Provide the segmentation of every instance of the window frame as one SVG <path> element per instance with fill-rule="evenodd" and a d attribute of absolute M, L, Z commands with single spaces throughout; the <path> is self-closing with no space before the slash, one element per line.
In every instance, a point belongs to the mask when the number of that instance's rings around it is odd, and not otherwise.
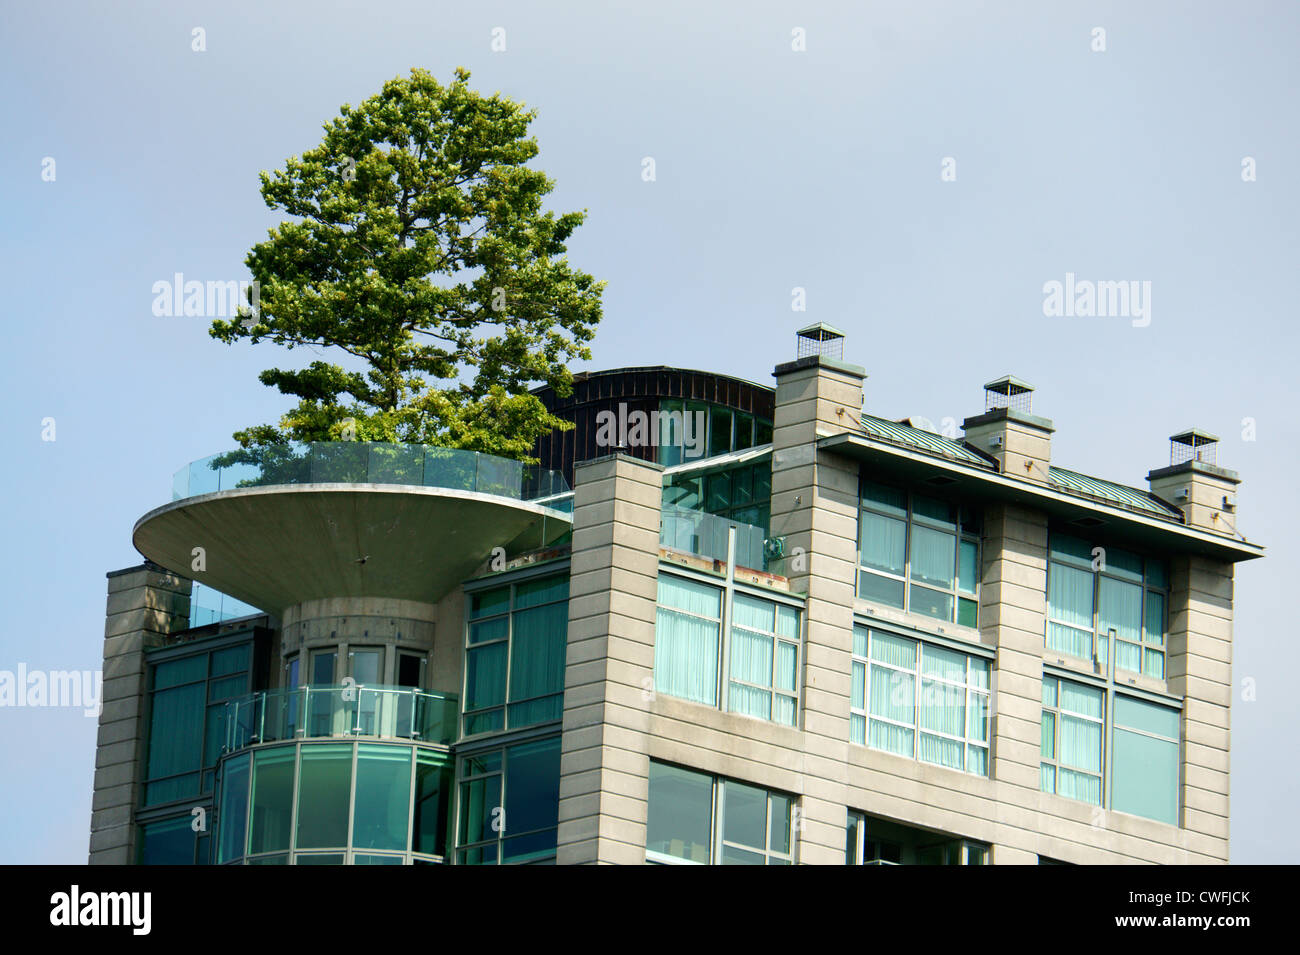
<path fill-rule="evenodd" d="M 656 602 L 656 654 L 658 650 L 658 612 L 659 608 L 718 625 L 718 664 L 714 684 L 714 703 L 692 700 L 661 689 L 652 664 L 653 692 L 737 716 L 769 722 L 779 726 L 799 728 L 802 710 L 803 688 L 802 674 L 805 656 L 806 606 L 796 599 L 780 599 L 785 596 L 738 584 L 733 581 L 718 580 L 687 572 L 676 566 L 661 564 L 657 577 L 674 577 L 717 589 L 721 618 L 705 617 L 680 608 L 662 606 Z M 735 627 L 733 608 L 734 598 L 739 595 L 772 605 L 773 632 L 761 633 L 748 627 L 741 627 L 746 633 L 772 637 L 772 683 L 764 686 L 731 677 L 732 632 Z M 767 692 L 770 696 L 769 713 L 775 713 L 777 695 L 792 700 L 794 706 L 793 721 L 788 723 L 769 717 L 754 716 L 732 708 L 730 689 L 733 682 Z M 795 647 L 794 690 L 778 689 L 777 674 L 779 648 L 782 643 Z M 793 638 L 779 633 L 779 607 L 786 607 L 796 614 L 796 633 Z"/>
<path fill-rule="evenodd" d="M 1106 671 L 1113 653 L 1115 672 L 1134 674 L 1163 682 L 1168 679 L 1168 650 L 1171 585 L 1169 560 L 1121 547 L 1113 547 L 1053 528 L 1049 532 L 1048 551 L 1048 587 L 1046 595 L 1047 610 L 1044 635 L 1044 651 L 1074 660 L 1086 660 Z M 1051 646 L 1052 624 L 1083 633 L 1079 625 L 1054 617 L 1050 583 L 1053 564 L 1092 574 L 1092 603 L 1091 658 L 1079 657 L 1067 650 Z M 1102 632 L 1102 579 L 1137 587 L 1141 595 L 1138 642 L 1122 638 L 1114 626 Z M 1053 539 L 1062 537 L 1081 542 L 1092 552 L 1099 548 L 1104 552 L 1116 550 L 1133 556 L 1141 561 L 1143 569 L 1140 582 L 1129 575 L 1109 569 L 1111 565 L 1103 559 L 1101 567 L 1093 567 L 1094 561 L 1053 550 Z M 1120 666 L 1118 650 L 1120 644 L 1137 648 L 1140 669 L 1136 671 Z M 1160 632 L 1157 640 L 1153 640 L 1148 625 L 1152 598 L 1160 599 Z M 1160 660 L 1157 673 L 1147 666 L 1151 654 Z M 1155 568 L 1163 568 L 1163 583 L 1152 573 Z"/>
<path fill-rule="evenodd" d="M 993 659 L 956 645 L 926 639 L 918 635 L 899 632 L 870 623 L 855 621 L 851 645 L 850 692 L 850 744 L 909 759 L 929 765 L 987 779 L 992 779 L 992 727 Z M 871 682 L 875 668 L 910 676 L 913 682 L 913 721 L 910 725 L 871 713 Z M 942 731 L 923 728 L 921 722 L 921 700 L 925 682 L 941 684 L 945 688 L 962 688 L 964 729 L 960 738 Z M 872 658 L 871 653 L 872 635 L 877 633 L 911 641 L 916 645 L 915 664 L 911 670 Z M 924 674 L 924 654 L 927 647 L 962 654 L 965 658 L 964 684 L 958 684 L 944 677 Z M 912 734 L 912 752 L 910 756 L 870 745 L 872 720 L 910 730 Z M 922 733 L 963 745 L 963 766 L 959 768 L 924 759 L 920 757 Z M 980 740 L 971 736 L 973 696 L 983 699 L 984 738 Z M 863 707 L 858 707 L 853 699 L 852 678 L 859 666 L 863 672 Z M 969 769 L 971 748 L 983 751 L 984 772 L 975 772 Z M 981 687 L 972 682 L 973 663 L 981 660 L 985 667 L 985 685 Z M 856 635 L 859 630 L 866 632 L 866 656 L 858 655 Z M 853 740 L 854 717 L 862 720 L 863 742 Z"/>
<path fill-rule="evenodd" d="M 978 628 L 983 554 L 983 517 L 981 508 L 957 498 L 914 491 L 912 488 L 873 480 L 863 475 L 859 477 L 857 561 L 855 577 L 855 598 L 934 620 L 966 627 Z M 952 586 L 946 589 L 912 576 L 914 528 L 950 534 L 954 537 L 954 554 Z M 866 522 L 863 518 L 864 512 L 904 523 L 902 575 L 863 564 L 863 550 Z M 863 595 L 863 577 L 865 573 L 902 584 L 903 600 L 901 607 Z M 915 586 L 951 598 L 951 612 L 948 617 L 939 617 L 913 609 L 912 591 Z M 868 497 L 865 492 L 871 484 L 902 494 L 905 500 L 905 514 L 901 516 Z M 916 512 L 917 496 L 947 504 L 956 516 L 951 524 Z M 963 543 L 975 547 L 975 579 L 973 592 L 963 590 L 961 575 Z M 974 604 L 975 624 L 961 623 L 963 599 Z"/>
<path fill-rule="evenodd" d="M 569 602 L 570 567 L 566 564 L 562 569 L 547 565 L 536 568 L 536 572 L 513 576 L 507 580 L 497 581 L 487 578 L 481 580 L 482 586 L 466 587 L 461 655 L 462 671 L 461 693 L 458 709 L 459 739 L 474 739 L 559 722 L 562 718 L 563 685 L 558 692 L 518 699 L 511 698 L 511 689 L 515 652 L 515 616 L 519 613 Z M 502 701 L 470 710 L 466 709 L 468 699 L 469 657 L 470 651 L 504 643 L 506 647 Z M 561 702 L 561 714 L 550 720 L 512 725 L 510 712 L 518 705 L 542 700 L 559 695 Z M 516 607 L 518 587 L 552 578 L 564 581 L 564 597 L 520 608 Z M 508 588 L 509 594 L 505 609 L 477 617 L 472 615 L 472 602 L 475 596 Z M 472 642 L 471 635 L 475 625 L 505 618 L 506 630 L 503 636 Z M 469 718 L 486 714 L 500 710 L 501 726 L 467 732 L 466 728 Z M 565 642 L 567 647 L 567 616 Z"/>
<path fill-rule="evenodd" d="M 665 766 L 709 780 L 711 797 L 710 818 L 709 858 L 707 862 L 699 862 L 646 848 L 645 859 L 648 864 L 677 865 L 723 865 L 726 848 L 763 856 L 765 865 L 797 865 L 798 851 L 798 831 L 800 823 L 799 795 L 769 788 L 761 784 L 724 776 L 677 764 L 652 759 L 650 764 Z M 761 791 L 765 794 L 764 846 L 760 848 L 725 838 L 726 788 L 727 783 Z M 789 849 L 785 853 L 772 848 L 773 803 L 775 799 L 787 800 L 787 830 L 789 834 Z"/>

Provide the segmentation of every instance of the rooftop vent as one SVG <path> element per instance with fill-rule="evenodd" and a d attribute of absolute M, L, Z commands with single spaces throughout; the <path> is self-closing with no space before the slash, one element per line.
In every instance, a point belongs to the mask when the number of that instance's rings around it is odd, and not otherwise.
<path fill-rule="evenodd" d="M 817 323 L 797 331 L 798 358 L 816 355 L 843 360 L 843 348 L 844 332 L 824 323 Z"/>
<path fill-rule="evenodd" d="M 1172 436 L 1170 440 L 1171 444 L 1170 465 L 1174 466 L 1193 460 L 1217 466 L 1217 444 L 1220 440 L 1217 436 L 1193 428 Z"/>
<path fill-rule="evenodd" d="M 1009 375 L 985 384 L 986 400 L 985 412 L 1000 408 L 1007 408 L 1028 413 L 1030 409 L 1033 386 L 1022 380 Z"/>

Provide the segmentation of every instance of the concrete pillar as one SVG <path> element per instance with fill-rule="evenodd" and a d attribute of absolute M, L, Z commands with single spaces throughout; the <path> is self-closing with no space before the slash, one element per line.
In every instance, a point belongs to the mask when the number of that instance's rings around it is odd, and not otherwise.
<path fill-rule="evenodd" d="M 995 803 L 999 821 L 1023 826 L 1021 806 L 1033 805 L 1040 787 L 1040 774 L 1043 652 L 1047 605 L 1048 524 L 1045 515 L 1011 505 L 996 505 L 985 508 L 980 609 L 978 623 L 983 643 L 996 645 L 991 700 L 992 777 L 1003 787 L 1023 788 L 1026 798 L 1008 799 L 1006 794 Z M 993 844 L 994 864 L 1036 863 L 1038 857 L 1023 845 Z M 1019 827 L 1006 830 L 1020 834 Z"/>
<path fill-rule="evenodd" d="M 89 863 L 94 864 L 133 864 L 135 849 L 134 811 L 140 800 L 138 780 L 147 727 L 143 722 L 146 689 L 145 651 L 163 644 L 167 635 L 188 626 L 191 581 L 149 563 L 140 566 L 109 573 L 104 651 L 102 708 L 99 720 L 92 812 Z"/>
<path fill-rule="evenodd" d="M 856 429 L 862 405 L 863 369 L 825 356 L 811 356 L 778 366 L 773 444 L 771 534 L 785 539 L 785 572 L 794 591 L 808 594 L 802 674 L 803 696 L 800 724 L 806 735 L 804 790 L 800 795 L 801 830 L 798 834 L 798 860 L 805 864 L 844 864 L 851 680 L 853 610 L 856 585 L 859 494 L 857 463 L 816 450 L 817 437 Z"/>
<path fill-rule="evenodd" d="M 1167 683 L 1170 693 L 1185 696 L 1181 724 L 1182 749 L 1179 794 L 1183 828 L 1189 832 L 1189 849 L 1228 862 L 1230 715 L 1233 688 L 1231 664 L 1233 565 L 1199 557 L 1179 557 L 1172 562 L 1168 646 Z"/>
<path fill-rule="evenodd" d="M 662 476 L 662 466 L 618 453 L 576 464 L 561 769 L 557 863 L 641 864 L 645 858 L 649 770 L 648 743 L 649 702 L 652 698 Z"/>

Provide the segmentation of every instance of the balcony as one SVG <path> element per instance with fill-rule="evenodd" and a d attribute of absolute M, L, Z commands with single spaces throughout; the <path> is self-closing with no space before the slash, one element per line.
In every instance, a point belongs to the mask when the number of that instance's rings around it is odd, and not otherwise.
<path fill-rule="evenodd" d="M 455 734 L 458 714 L 457 697 L 405 687 L 340 685 L 303 687 L 263 691 L 228 702 L 225 711 L 225 752 L 230 753 L 256 744 L 312 738 L 362 738 L 402 740 L 449 745 Z"/>
<path fill-rule="evenodd" d="M 566 499 L 572 493 L 561 473 L 473 451 L 423 445 L 341 441 L 295 444 L 269 449 L 241 449 L 220 453 L 195 461 L 175 473 L 171 499 L 176 500 L 238 488 L 304 484 L 367 484 L 446 488 L 512 498 L 518 500 Z"/>
<path fill-rule="evenodd" d="M 738 566 L 756 570 L 765 570 L 764 544 L 765 532 L 763 528 L 700 511 L 675 505 L 664 505 L 661 510 L 660 546 L 667 549 L 724 562 L 727 558 L 728 529 L 734 526 L 736 530 L 736 562 Z"/>
<path fill-rule="evenodd" d="M 511 553 L 550 547 L 571 531 L 572 492 L 560 473 L 477 452 L 417 445 L 346 442 L 325 442 L 263 449 L 242 449 L 201 459 L 178 471 L 173 482 L 171 502 L 147 513 L 136 523 L 132 542 L 147 559 L 261 611 L 278 614 L 304 601 L 334 598 L 390 598 L 435 603 L 483 564 L 499 548 Z"/>

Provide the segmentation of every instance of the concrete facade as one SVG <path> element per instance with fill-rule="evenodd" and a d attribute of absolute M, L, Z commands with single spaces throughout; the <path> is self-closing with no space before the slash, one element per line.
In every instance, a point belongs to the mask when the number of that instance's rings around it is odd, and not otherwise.
<path fill-rule="evenodd" d="M 135 846 L 134 810 L 141 800 L 137 769 L 143 757 L 146 678 L 145 651 L 163 645 L 167 635 L 187 625 L 190 600 L 190 581 L 151 564 L 109 574 L 104 651 L 104 681 L 94 776 L 89 863 L 126 865 L 134 862 Z"/>

